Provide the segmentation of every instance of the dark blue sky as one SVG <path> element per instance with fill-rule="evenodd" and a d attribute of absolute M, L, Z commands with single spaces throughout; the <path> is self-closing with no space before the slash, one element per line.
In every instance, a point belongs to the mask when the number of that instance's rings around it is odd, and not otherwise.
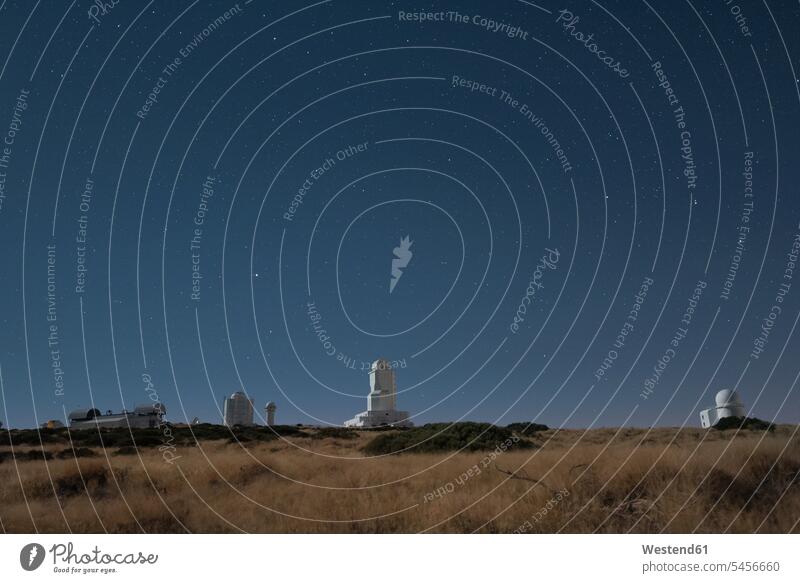
<path fill-rule="evenodd" d="M 553 426 L 698 425 L 698 410 L 712 404 L 716 390 L 737 387 L 752 416 L 792 423 L 800 419 L 798 315 L 800 276 L 793 263 L 800 234 L 798 45 L 797 4 L 698 2 L 648 3 L 457 2 L 447 6 L 390 2 L 123 2 L 101 9 L 91 2 L 2 2 L 0 9 L 0 128 L 3 138 L 0 184 L 2 422 L 27 427 L 83 405 L 115 410 L 148 401 L 148 378 L 172 421 L 218 420 L 221 398 L 243 388 L 262 407 L 273 399 L 279 423 L 340 423 L 365 408 L 368 380 L 362 364 L 381 357 L 400 361 L 398 402 L 418 423 L 465 418 L 503 423 L 532 419 Z M 393 249 L 408 235 L 413 255 L 390 295 Z"/>

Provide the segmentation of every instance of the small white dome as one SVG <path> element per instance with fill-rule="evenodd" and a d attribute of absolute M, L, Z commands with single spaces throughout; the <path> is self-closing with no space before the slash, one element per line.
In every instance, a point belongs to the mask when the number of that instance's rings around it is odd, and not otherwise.
<path fill-rule="evenodd" d="M 270 401 L 266 404 L 265 409 L 270 409 L 275 410 L 277 407 L 275 403 Z"/>
<path fill-rule="evenodd" d="M 741 403 L 738 394 L 734 390 L 730 389 L 725 389 L 718 392 L 715 399 L 717 407 L 724 407 L 734 405 L 740 405 Z"/>
<path fill-rule="evenodd" d="M 238 400 L 241 399 L 245 399 L 247 398 L 245 394 L 241 391 L 238 391 L 231 394 L 230 399 Z"/>

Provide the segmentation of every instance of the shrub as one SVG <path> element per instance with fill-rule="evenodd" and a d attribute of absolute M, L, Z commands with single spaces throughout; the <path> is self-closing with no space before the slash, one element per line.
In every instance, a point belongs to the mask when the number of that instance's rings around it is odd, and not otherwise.
<path fill-rule="evenodd" d="M 442 423 L 433 423 L 399 432 L 383 433 L 377 436 L 365 446 L 364 452 L 371 455 L 381 455 L 406 451 L 410 453 L 426 453 L 463 450 L 472 451 L 494 449 L 505 444 L 506 449 L 513 447 L 531 447 L 530 443 L 515 437 L 511 430 L 486 423 L 463 422 L 454 424 Z"/>
<path fill-rule="evenodd" d="M 722 431 L 732 429 L 746 429 L 758 431 L 765 431 L 774 432 L 775 428 L 774 424 L 756 418 L 742 417 L 726 417 L 719 420 L 712 428 Z"/>
<path fill-rule="evenodd" d="M 130 428 L 126 427 L 108 428 L 66 429 L 35 429 L 15 430 L 0 432 L 0 446 L 23 445 L 37 446 L 43 443 L 59 443 L 69 447 L 100 448 L 98 447 L 117 448 L 130 446 L 145 447 L 157 447 L 168 441 L 174 445 L 195 445 L 197 441 L 230 440 L 233 434 L 241 441 L 270 441 L 280 437 L 296 437 L 309 436 L 296 426 L 239 426 L 231 428 L 222 425 L 208 424 L 201 424 L 190 426 L 175 426 L 168 423 L 160 427 L 152 428 Z"/>
<path fill-rule="evenodd" d="M 358 433 L 350 428 L 342 427 L 323 427 L 317 429 L 315 433 L 310 436 L 313 440 L 319 440 L 327 438 L 346 439 L 354 439 L 358 437 Z"/>
<path fill-rule="evenodd" d="M 526 422 L 515 422 L 506 426 L 506 428 L 521 435 L 532 435 L 538 432 L 550 430 L 549 429 L 548 425 Z"/>
<path fill-rule="evenodd" d="M 307 434 L 294 426 L 279 425 L 273 426 L 235 426 L 231 428 L 222 425 L 204 424 L 199 424 L 189 427 L 178 427 L 173 429 L 172 434 L 178 444 L 187 445 L 193 445 L 195 441 L 226 440 L 233 443 L 254 441 L 259 442 L 266 442 L 282 437 L 306 436 Z"/>
<path fill-rule="evenodd" d="M 55 443 L 63 440 L 65 436 L 65 429 L 20 429 L 0 432 L 0 446 L 37 445 L 44 443 Z"/>
<path fill-rule="evenodd" d="M 87 457 L 96 457 L 98 454 L 91 449 L 84 447 L 79 447 L 74 449 L 65 449 L 57 453 L 56 457 L 60 459 L 65 459 Z"/>
<path fill-rule="evenodd" d="M 53 457 L 52 453 L 39 449 L 33 449 L 26 452 L 14 452 L 15 459 L 22 461 L 26 460 L 30 461 L 34 461 L 51 460 Z"/>

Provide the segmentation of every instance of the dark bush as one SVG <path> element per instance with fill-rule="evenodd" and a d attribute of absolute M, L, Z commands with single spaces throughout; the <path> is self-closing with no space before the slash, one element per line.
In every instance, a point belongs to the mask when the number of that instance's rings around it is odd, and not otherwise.
<path fill-rule="evenodd" d="M 350 428 L 342 427 L 324 427 L 316 429 L 315 433 L 311 435 L 311 439 L 318 440 L 327 438 L 344 439 L 354 439 L 358 437 L 358 433 Z"/>
<path fill-rule="evenodd" d="M 91 449 L 84 447 L 79 447 L 74 449 L 65 449 L 57 453 L 56 457 L 60 459 L 65 459 L 87 457 L 96 457 L 98 454 Z"/>
<path fill-rule="evenodd" d="M 181 427 L 173 429 L 173 435 L 177 441 L 182 442 L 206 441 L 230 439 L 233 431 L 240 431 L 239 427 L 231 429 L 221 425 L 203 424 L 200 424 L 189 427 Z"/>
<path fill-rule="evenodd" d="M 756 418 L 742 417 L 727 417 L 719 420 L 712 428 L 719 430 L 744 429 L 759 431 L 765 431 L 774 432 L 775 428 L 774 424 Z"/>
<path fill-rule="evenodd" d="M 513 448 L 525 448 L 531 446 L 530 442 L 515 437 L 511 430 L 486 423 L 463 422 L 454 424 L 442 423 L 427 424 L 420 427 L 408 429 L 404 431 L 380 434 L 367 444 L 364 449 L 365 453 L 372 455 L 390 454 L 405 451 L 409 453 L 426 453 L 463 450 L 469 451 L 492 450 L 498 447 Z"/>
<path fill-rule="evenodd" d="M 302 430 L 297 426 L 281 425 L 275 425 L 275 426 L 255 428 L 259 431 L 274 434 L 281 437 L 302 437 L 307 436 L 307 433 Z"/>
<path fill-rule="evenodd" d="M 56 443 L 64 440 L 67 432 L 63 429 L 18 429 L 16 430 L 4 431 L 0 432 L 0 446 L 37 445 L 44 443 Z"/>
<path fill-rule="evenodd" d="M 386 425 L 381 425 L 377 427 L 359 428 L 359 431 L 368 432 L 375 432 L 398 431 L 403 431 L 412 429 L 408 427 L 388 425 Z"/>
<path fill-rule="evenodd" d="M 549 430 L 548 425 L 526 422 L 515 422 L 506 426 L 506 428 L 521 435 L 532 435 L 536 433 Z"/>
<path fill-rule="evenodd" d="M 165 438 L 160 429 L 132 429 L 126 428 L 112 428 L 77 430 L 71 431 L 73 445 L 87 447 L 102 447 L 109 448 L 131 446 L 136 445 L 140 447 L 156 447 L 164 443 Z"/>
<path fill-rule="evenodd" d="M 231 428 L 222 425 L 204 424 L 177 427 L 169 423 L 155 428 L 105 428 L 69 429 L 13 430 L 0 432 L 0 446 L 21 445 L 37 446 L 43 443 L 58 443 L 70 448 L 118 448 L 135 446 L 143 448 L 157 447 L 166 443 L 177 446 L 191 446 L 198 442 L 217 440 L 230 440 L 234 435 L 241 441 L 251 441 L 266 442 L 282 437 L 308 436 L 308 434 L 295 426 L 239 426 Z"/>
<path fill-rule="evenodd" d="M 34 449 L 24 452 L 15 451 L 14 455 L 17 460 L 22 461 L 28 460 L 29 461 L 36 461 L 49 460 L 53 459 L 52 453 L 39 449 Z"/>
<path fill-rule="evenodd" d="M 15 450 L 14 452 L 8 451 L 4 452 L 0 452 L 0 463 L 7 460 L 11 461 L 15 458 L 18 462 L 29 461 L 40 461 L 53 459 L 53 453 L 39 449 L 34 449 L 25 451 Z"/>
<path fill-rule="evenodd" d="M 224 440 L 232 442 L 246 442 L 250 441 L 263 442 L 271 441 L 280 437 L 306 436 L 307 434 L 296 427 L 283 425 L 273 426 L 237 426 L 230 428 L 222 425 L 200 424 L 189 427 L 178 427 L 173 429 L 172 434 L 176 442 L 181 445 L 193 445 L 195 441 Z"/>

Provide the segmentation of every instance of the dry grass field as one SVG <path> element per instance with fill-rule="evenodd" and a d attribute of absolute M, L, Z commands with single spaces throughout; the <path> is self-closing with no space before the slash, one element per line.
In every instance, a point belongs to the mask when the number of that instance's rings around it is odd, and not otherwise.
<path fill-rule="evenodd" d="M 782 425 L 773 432 L 684 429 L 602 429 L 587 431 L 542 431 L 531 436 L 532 447 L 524 449 L 368 456 L 361 450 L 377 434 L 360 432 L 356 437 L 305 436 L 237 444 L 226 440 L 204 441 L 195 446 L 178 446 L 173 463 L 167 463 L 157 447 L 122 450 L 92 447 L 95 457 L 77 457 L 64 454 L 64 443 L 45 443 L 44 449 L 56 455 L 48 461 L 22 459 L 31 446 L 0 446 L 0 525 L 4 532 L 165 532 L 398 533 L 422 532 L 551 533 L 697 532 L 768 533 L 800 532 L 800 443 L 795 426 Z"/>

